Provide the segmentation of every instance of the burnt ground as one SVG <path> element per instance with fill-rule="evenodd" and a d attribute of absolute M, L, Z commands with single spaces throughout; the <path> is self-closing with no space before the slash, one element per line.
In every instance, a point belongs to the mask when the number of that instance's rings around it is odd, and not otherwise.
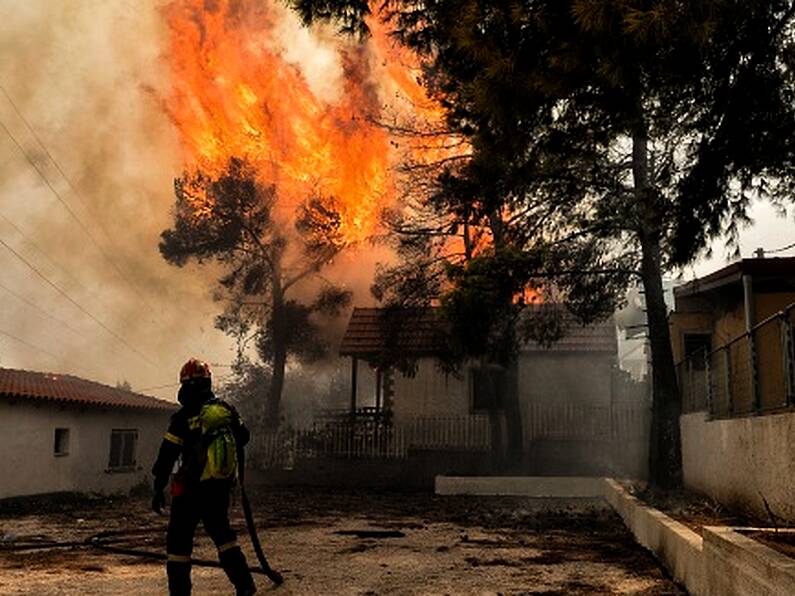
<path fill-rule="evenodd" d="M 273 565 L 284 573 L 287 582 L 280 589 L 271 588 L 265 578 L 257 576 L 260 593 L 297 594 L 545 594 L 550 595 L 633 594 L 651 596 L 686 594 L 666 577 L 652 556 L 636 544 L 615 514 L 598 504 L 507 498 L 444 497 L 422 494 L 336 492 L 264 489 L 251 491 L 263 543 Z M 107 553 L 78 544 L 100 532 L 110 532 L 106 541 L 120 547 L 164 550 L 163 536 L 166 520 L 148 511 L 148 499 L 144 497 L 107 500 L 29 503 L 16 507 L 0 506 L 0 594 L 165 594 L 165 579 L 161 562 Z M 194 594 L 232 593 L 220 569 L 194 569 Z M 76 542 L 76 546 L 10 552 L 9 547 L 39 541 Z M 212 546 L 200 528 L 194 556 L 211 559 L 216 555 Z M 233 524 L 243 532 L 239 503 L 234 506 Z M 240 536 L 251 564 L 255 560 L 246 540 Z"/>

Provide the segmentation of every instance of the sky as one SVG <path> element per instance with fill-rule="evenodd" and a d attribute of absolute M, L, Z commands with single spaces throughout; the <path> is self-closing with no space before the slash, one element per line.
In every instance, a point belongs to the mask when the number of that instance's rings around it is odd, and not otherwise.
<path fill-rule="evenodd" d="M 0 366 L 72 373 L 109 384 L 127 380 L 136 388 L 161 397 L 172 397 L 180 365 L 193 354 L 220 365 L 231 363 L 234 346 L 212 326 L 218 307 L 210 297 L 211 272 L 196 267 L 176 268 L 164 262 L 158 251 L 159 234 L 170 225 L 173 178 L 181 172 L 181 156 L 174 130 L 160 108 L 159 97 L 168 81 L 162 58 L 164 31 L 157 5 L 143 2 L 106 2 L 89 0 L 20 2 L 0 0 L 0 108 L 0 237 L 7 245 L 0 246 L 0 305 Z M 218 365 L 217 376 L 229 371 Z"/>
<path fill-rule="evenodd" d="M 161 106 L 170 81 L 164 57 L 166 34 L 161 1 L 51 0 L 0 0 L 0 255 L 0 366 L 71 373 L 110 384 L 126 380 L 138 391 L 173 399 L 179 366 L 193 354 L 216 364 L 216 376 L 224 377 L 234 356 L 234 344 L 212 326 L 219 307 L 211 298 L 215 269 L 191 265 L 179 269 L 164 262 L 158 251 L 159 234 L 170 225 L 174 177 L 182 172 L 183 158 L 175 130 Z M 317 49 L 295 21 L 286 21 L 279 26 L 284 45 L 296 54 L 288 59 L 300 62 L 320 95 L 334 93 L 323 74 L 334 70 L 333 55 Z M 750 257 L 757 246 L 770 250 L 795 242 L 792 220 L 779 218 L 770 206 L 755 205 L 751 213 L 755 223 L 741 234 L 741 255 Z M 724 247 L 717 242 L 712 258 L 701 260 L 682 273 L 685 280 L 715 270 L 728 261 Z"/>

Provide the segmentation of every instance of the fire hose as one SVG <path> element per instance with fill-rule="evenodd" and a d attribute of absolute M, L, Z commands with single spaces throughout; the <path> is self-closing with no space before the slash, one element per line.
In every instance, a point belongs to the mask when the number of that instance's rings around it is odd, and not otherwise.
<path fill-rule="evenodd" d="M 241 496 L 241 502 L 251 542 L 262 571 L 276 586 L 283 584 L 283 577 L 279 572 L 271 568 L 267 560 L 258 537 L 250 505 L 245 488 L 245 453 L 244 449 L 241 445 L 238 449 L 238 466 Z"/>
<path fill-rule="evenodd" d="M 83 540 L 73 541 L 38 540 L 26 542 L 0 545 L 0 552 L 16 552 L 36 550 L 47 550 L 57 548 L 81 548 L 92 547 L 113 554 L 124 555 L 163 561 L 167 560 L 167 555 L 160 552 L 122 546 L 117 546 L 128 541 L 126 537 L 130 534 L 149 533 L 164 533 L 164 528 L 147 528 L 142 530 L 132 532 L 114 531 L 107 531 L 99 533 Z M 221 564 L 217 561 L 198 559 L 191 559 L 192 566 L 221 568 Z M 265 574 L 264 570 L 259 567 L 248 567 L 252 573 Z"/>
<path fill-rule="evenodd" d="M 38 540 L 15 544 L 0 544 L 0 551 L 24 551 L 57 548 L 75 548 L 92 547 L 110 553 L 151 559 L 163 561 L 167 560 L 167 554 L 159 552 L 117 545 L 127 541 L 122 537 L 126 534 L 134 534 L 163 532 L 162 528 L 145 528 L 133 532 L 107 531 L 101 532 L 82 541 L 64 541 Z M 250 539 L 260 567 L 249 567 L 250 572 L 267 576 L 277 587 L 284 582 L 282 575 L 271 567 L 267 560 L 258 537 L 249 500 L 246 493 L 244 479 L 245 458 L 244 451 L 240 447 L 238 454 L 239 476 L 242 506 Z M 221 564 L 217 561 L 191 558 L 191 564 L 198 567 L 206 567 L 221 568 Z"/>

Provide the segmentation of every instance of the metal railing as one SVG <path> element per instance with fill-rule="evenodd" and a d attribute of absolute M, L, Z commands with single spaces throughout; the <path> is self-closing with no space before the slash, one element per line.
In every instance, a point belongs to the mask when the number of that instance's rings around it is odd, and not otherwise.
<path fill-rule="evenodd" d="M 780 411 L 795 405 L 795 354 L 793 350 L 793 324 L 795 320 L 795 302 L 785 309 L 764 320 L 749 331 L 710 352 L 704 351 L 696 352 L 676 366 L 684 413 L 706 411 L 716 418 L 735 417 Z"/>
<path fill-rule="evenodd" d="M 398 424 L 393 424 L 362 418 L 354 420 L 336 420 L 315 424 L 306 428 L 285 428 L 276 432 L 256 435 L 250 448 L 252 452 L 251 459 L 264 468 L 291 468 L 297 460 L 328 458 L 339 459 L 405 459 L 411 450 L 488 451 L 491 447 L 491 436 L 488 416 L 447 417 L 418 418 Z"/>

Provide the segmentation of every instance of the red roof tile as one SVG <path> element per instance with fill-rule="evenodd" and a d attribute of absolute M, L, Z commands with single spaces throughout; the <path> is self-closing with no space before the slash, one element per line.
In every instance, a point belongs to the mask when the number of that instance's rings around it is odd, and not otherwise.
<path fill-rule="evenodd" d="M 354 308 L 339 351 L 340 355 L 370 358 L 388 353 L 399 356 L 415 357 L 439 355 L 445 346 L 445 332 L 438 308 L 412 309 L 391 312 L 392 319 L 385 318 L 386 310 L 377 308 Z M 548 348 L 531 341 L 523 347 L 523 351 L 578 352 L 617 352 L 615 324 L 612 319 L 587 326 L 578 325 L 570 315 L 564 315 L 567 323 L 566 335 Z M 560 308 L 555 305 L 545 305 L 549 308 Z"/>
<path fill-rule="evenodd" d="M 171 410 L 176 409 L 176 404 L 148 396 L 112 387 L 66 374 L 46 373 L 15 369 L 0 368 L 0 399 L 14 398 L 72 403 L 81 405 L 102 407 Z"/>
<path fill-rule="evenodd" d="M 408 356 L 412 357 L 437 354 L 445 347 L 443 325 L 438 314 L 438 309 L 430 308 L 405 309 L 397 311 L 389 311 L 378 308 L 354 308 L 340 348 L 340 354 L 344 356 L 371 357 L 389 352 L 401 356 Z"/>
<path fill-rule="evenodd" d="M 611 319 L 607 321 L 586 326 L 580 326 L 575 323 L 568 327 L 566 335 L 555 342 L 548 348 L 535 342 L 528 342 L 522 350 L 537 352 L 541 351 L 562 352 L 604 352 L 617 353 L 617 339 L 614 323 Z"/>

